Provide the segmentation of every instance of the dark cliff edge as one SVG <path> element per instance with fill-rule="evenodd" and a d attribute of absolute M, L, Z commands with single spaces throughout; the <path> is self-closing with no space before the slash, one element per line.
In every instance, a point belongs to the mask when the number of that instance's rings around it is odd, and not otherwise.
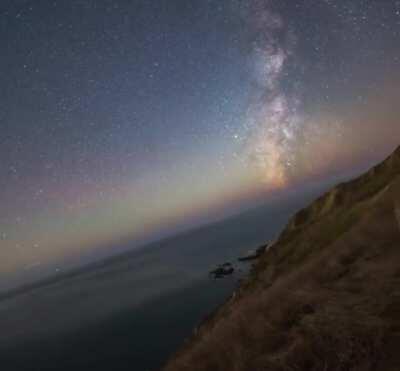
<path fill-rule="evenodd" d="M 357 179 L 339 185 L 296 214 L 290 221 L 274 245 L 262 254 L 249 275 L 232 297 L 199 327 L 194 334 L 170 360 L 165 367 L 165 371 L 195 370 L 246 370 L 250 371 L 267 370 L 331 371 L 348 370 L 376 370 L 395 371 L 400 369 L 400 146 L 389 158 Z"/>

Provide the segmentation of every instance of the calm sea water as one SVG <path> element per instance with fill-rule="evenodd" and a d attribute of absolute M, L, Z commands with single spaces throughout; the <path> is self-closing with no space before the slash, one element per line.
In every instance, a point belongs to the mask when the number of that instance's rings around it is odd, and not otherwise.
<path fill-rule="evenodd" d="M 2 300 L 0 304 L 0 366 L 3 371 L 48 370 L 114 370 L 146 371 L 159 369 L 166 360 L 192 332 L 195 326 L 229 296 L 237 285 L 238 279 L 245 273 L 246 268 L 237 264 L 238 271 L 231 277 L 216 281 L 208 279 L 208 273 L 216 264 L 228 261 L 235 262 L 239 256 L 275 237 L 297 205 L 290 205 L 277 211 L 267 207 L 151 245 L 86 271 L 57 280 Z"/>

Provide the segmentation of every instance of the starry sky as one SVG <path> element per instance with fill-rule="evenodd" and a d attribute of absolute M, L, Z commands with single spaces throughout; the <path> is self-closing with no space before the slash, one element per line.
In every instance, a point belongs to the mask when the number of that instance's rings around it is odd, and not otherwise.
<path fill-rule="evenodd" d="M 141 0 L 1 0 L 0 5 L 0 232 L 0 277 L 5 281 L 11 277 L 25 278 L 63 269 L 68 262 L 84 262 L 118 252 L 117 246 L 128 242 L 133 246 L 241 211 L 272 199 L 345 176 L 350 176 L 380 160 L 400 142 L 399 102 L 400 82 L 400 1 L 391 0 L 161 0 L 157 1 Z"/>

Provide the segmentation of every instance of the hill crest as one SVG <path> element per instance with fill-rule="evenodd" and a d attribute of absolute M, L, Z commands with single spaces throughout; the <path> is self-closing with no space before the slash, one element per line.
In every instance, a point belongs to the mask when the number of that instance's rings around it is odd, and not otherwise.
<path fill-rule="evenodd" d="M 358 178 L 339 185 L 296 214 L 290 221 L 272 248 L 266 251 L 254 267 L 250 275 L 233 296 L 199 327 L 196 333 L 170 361 L 166 367 L 167 371 L 194 370 L 305 370 L 317 371 L 324 370 L 353 370 L 364 371 L 381 370 L 394 371 L 400 369 L 400 356 L 397 352 L 400 336 L 400 146 L 390 157 Z"/>

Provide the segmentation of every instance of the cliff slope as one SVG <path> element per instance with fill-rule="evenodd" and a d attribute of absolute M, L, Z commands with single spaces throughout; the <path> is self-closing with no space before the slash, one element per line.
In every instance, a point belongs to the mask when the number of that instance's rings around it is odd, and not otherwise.
<path fill-rule="evenodd" d="M 201 325 L 193 336 L 167 364 L 165 371 L 227 370 L 232 371 L 285 370 L 314 371 L 375 370 L 400 371 L 400 147 L 386 160 L 356 180 L 339 185 L 294 216 L 274 245 L 262 255 L 249 277 L 229 300 Z"/>

